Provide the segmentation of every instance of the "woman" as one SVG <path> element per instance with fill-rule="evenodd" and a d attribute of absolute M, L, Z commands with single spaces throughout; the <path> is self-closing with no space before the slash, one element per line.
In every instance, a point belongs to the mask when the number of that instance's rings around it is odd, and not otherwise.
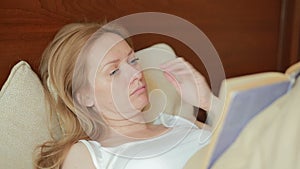
<path fill-rule="evenodd" d="M 207 144 L 207 140 L 199 140 L 201 135 L 208 136 L 210 132 L 198 128 L 191 122 L 177 116 L 165 116 L 168 120 L 164 124 L 157 120 L 153 123 L 149 123 L 143 117 L 143 110 L 149 103 L 147 92 L 147 88 L 142 71 L 132 49 L 129 44 L 123 37 L 125 37 L 125 31 L 119 27 L 90 23 L 75 23 L 64 26 L 56 35 L 53 40 L 44 51 L 40 68 L 42 81 L 49 99 L 52 113 L 58 113 L 63 131 L 63 136 L 47 142 L 40 146 L 40 151 L 36 160 L 36 168 L 61 168 L 65 169 L 74 168 L 147 168 L 182 168 L 191 155 Z M 195 70 L 192 66 L 181 58 L 177 58 L 160 66 L 166 77 L 180 93 L 183 100 L 193 105 L 209 111 L 212 95 L 209 88 L 202 75 Z"/>

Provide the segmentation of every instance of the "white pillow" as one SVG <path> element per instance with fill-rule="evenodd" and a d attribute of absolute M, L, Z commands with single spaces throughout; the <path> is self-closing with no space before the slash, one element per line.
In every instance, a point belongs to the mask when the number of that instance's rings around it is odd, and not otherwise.
<path fill-rule="evenodd" d="M 50 135 L 48 129 L 47 120 L 49 113 L 47 112 L 42 84 L 36 74 L 31 69 L 29 65 L 24 61 L 19 61 L 13 68 L 7 80 L 3 86 L 0 93 L 0 152 L 1 156 L 0 160 L 1 168 L 11 168 L 26 169 L 33 168 L 32 155 L 34 148 L 38 145 L 50 139 Z"/>

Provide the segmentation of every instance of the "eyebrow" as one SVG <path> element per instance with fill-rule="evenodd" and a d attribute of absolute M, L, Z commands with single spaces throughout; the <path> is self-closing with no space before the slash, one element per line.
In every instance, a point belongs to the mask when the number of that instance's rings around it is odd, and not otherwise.
<path fill-rule="evenodd" d="M 120 61 L 120 59 L 116 59 L 111 61 L 110 61 L 105 64 L 102 69 L 108 65 L 114 63 L 116 63 Z M 128 56 L 129 56 L 133 53 L 133 49 L 131 49 L 127 55 Z"/>

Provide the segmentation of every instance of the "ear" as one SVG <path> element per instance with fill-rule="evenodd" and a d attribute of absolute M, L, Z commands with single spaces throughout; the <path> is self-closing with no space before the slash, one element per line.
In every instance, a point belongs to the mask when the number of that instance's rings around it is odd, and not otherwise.
<path fill-rule="evenodd" d="M 85 90 L 81 90 L 76 94 L 76 98 L 81 105 L 88 107 L 93 107 L 95 105 L 93 97 L 91 93 L 92 92 L 89 92 Z"/>

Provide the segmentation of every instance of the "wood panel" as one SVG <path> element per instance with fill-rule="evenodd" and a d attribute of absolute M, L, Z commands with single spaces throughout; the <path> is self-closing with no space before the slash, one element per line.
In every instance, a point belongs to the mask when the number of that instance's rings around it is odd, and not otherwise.
<path fill-rule="evenodd" d="M 110 20 L 133 13 L 154 11 L 172 14 L 183 18 L 194 24 L 204 32 L 213 43 L 219 54 L 225 69 L 226 76 L 229 77 L 265 71 L 269 71 L 282 70 L 299 59 L 299 0 L 248 0 L 244 1 L 236 0 L 153 0 L 149 1 L 143 0 L 25 0 L 0 0 L 0 86 L 4 83 L 12 66 L 20 60 L 27 60 L 36 72 L 37 70 L 41 54 L 47 44 L 53 37 L 57 30 L 67 23 L 82 21 L 101 21 L 105 19 Z M 158 42 L 166 42 L 173 46 L 178 55 L 185 57 L 190 62 L 207 77 L 206 71 L 202 63 L 198 60 L 196 55 L 183 43 L 175 39 L 159 35 L 146 34 L 133 37 L 135 49 L 137 50 Z M 205 119 L 205 114 L 201 114 L 198 119 Z M 176 27 L 169 27 L 170 31 L 177 29 Z"/>
<path fill-rule="evenodd" d="M 158 0 L 147 1 L 135 0 L 124 0 L 120 1 L 114 0 L 99 1 L 93 0 L 17 0 L 1 0 L 0 5 L 0 46 L 1 58 L 0 71 L 1 71 L 0 82 L 1 86 L 5 80 L 11 67 L 19 60 L 27 60 L 36 71 L 41 54 L 46 45 L 61 26 L 67 23 L 79 21 L 100 21 L 106 18 L 110 20 L 129 14 L 139 12 L 152 11 L 163 12 L 173 14 L 186 19 L 201 29 L 210 39 L 219 53 L 225 69 L 227 77 L 229 77 L 264 71 L 277 70 L 279 29 L 280 22 L 281 0 L 264 0 L 266 1 L 254 0 L 243 1 L 235 0 L 208 0 L 166 0 L 162 1 Z M 186 57 L 200 70 L 205 73 L 204 67 L 198 61 L 194 61 L 195 55 L 185 46 L 174 40 L 167 40 L 175 48 L 178 55 Z M 154 43 L 162 41 L 166 39 L 161 37 L 153 36 L 149 38 L 145 37 L 135 38 L 134 42 L 137 50 Z"/>
<path fill-rule="evenodd" d="M 278 61 L 278 70 L 284 71 L 285 70 L 292 64 L 293 64 L 300 60 L 300 54 L 299 49 L 300 43 L 300 1 L 298 0 L 283 0 L 282 3 L 282 9 L 281 26 L 279 38 Z"/>

